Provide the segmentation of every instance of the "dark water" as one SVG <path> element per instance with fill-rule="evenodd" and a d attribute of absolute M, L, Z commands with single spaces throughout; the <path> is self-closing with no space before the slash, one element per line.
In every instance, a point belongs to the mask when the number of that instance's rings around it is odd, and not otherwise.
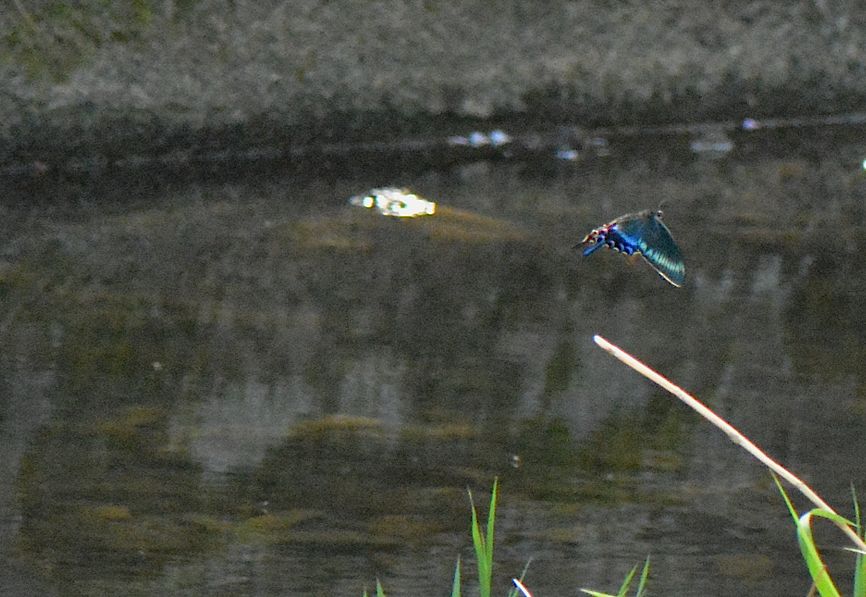
<path fill-rule="evenodd" d="M 593 345 L 596 332 L 644 359 L 711 405 L 848 515 L 851 483 L 866 496 L 866 311 L 864 142 L 863 129 L 800 129 L 739 135 L 733 151 L 723 156 L 694 155 L 686 138 L 611 139 L 609 156 L 588 155 L 576 161 L 486 161 L 429 169 L 379 164 L 378 170 L 337 166 L 286 174 L 277 165 L 250 172 L 165 177 L 153 172 L 122 172 L 98 179 L 5 181 L 0 213 L 0 594 L 359 595 L 379 578 L 391 595 L 448 594 L 458 554 L 467 586 L 474 582 L 467 487 L 484 507 L 494 477 L 502 483 L 494 571 L 500 595 L 531 558 L 526 583 L 537 595 L 577 595 L 580 586 L 613 592 L 629 569 L 651 555 L 653 595 L 804 595 L 809 585 L 787 513 L 765 470 L 692 413 Z M 687 257 L 687 284 L 675 290 L 645 266 L 605 252 L 583 261 L 569 248 L 590 228 L 623 213 L 664 201 L 667 221 Z M 405 185 L 440 203 L 438 215 L 418 220 L 389 219 L 347 204 L 349 195 L 383 184 Z M 843 583 L 851 567 L 842 537 L 829 530 L 823 542 Z"/>

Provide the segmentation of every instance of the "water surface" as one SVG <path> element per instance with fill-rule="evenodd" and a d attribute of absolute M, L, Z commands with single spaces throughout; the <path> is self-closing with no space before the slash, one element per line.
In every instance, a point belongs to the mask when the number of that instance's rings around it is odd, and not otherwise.
<path fill-rule="evenodd" d="M 446 593 L 458 553 L 469 585 L 473 577 L 467 487 L 482 505 L 495 476 L 501 480 L 496 575 L 500 594 L 531 557 L 526 583 L 539 595 L 577 595 L 579 586 L 612 591 L 631 567 L 651 555 L 653 593 L 685 595 L 804 594 L 809 585 L 786 512 L 766 472 L 714 429 L 593 345 L 596 332 L 636 354 L 706 401 L 848 515 L 851 483 L 864 495 L 866 389 L 866 280 L 862 258 L 866 143 L 859 128 L 742 132 L 726 155 L 694 154 L 687 136 L 610 139 L 609 155 L 586 154 L 571 162 L 553 159 L 468 161 L 434 168 L 385 161 L 372 167 L 339 162 L 301 171 L 278 163 L 241 171 L 182 173 L 126 170 L 100 177 L 5 179 L 0 211 L 0 590 L 20 594 L 152 594 L 359 595 L 379 578 L 392 594 Z M 646 266 L 604 251 L 583 260 L 571 248 L 589 229 L 624 213 L 665 201 L 665 218 L 687 258 L 687 285 L 673 289 Z M 404 185 L 440 204 L 433 217 L 398 221 L 347 204 L 347 198 L 372 186 Z M 851 565 L 840 537 L 828 531 L 825 543 L 843 577 Z"/>

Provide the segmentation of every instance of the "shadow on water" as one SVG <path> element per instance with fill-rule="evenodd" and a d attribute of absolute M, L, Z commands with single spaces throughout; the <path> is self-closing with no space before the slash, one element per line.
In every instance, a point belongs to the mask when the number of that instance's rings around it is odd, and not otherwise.
<path fill-rule="evenodd" d="M 185 593 L 358 594 L 378 576 L 396 595 L 447 590 L 456 556 L 469 547 L 467 487 L 482 494 L 497 475 L 502 483 L 498 554 L 501 585 L 533 557 L 527 582 L 541 594 L 570 594 L 579 586 L 613 587 L 632 565 L 651 553 L 658 594 L 790 594 L 808 587 L 783 507 L 765 472 L 690 414 L 592 346 L 592 333 L 603 333 L 695 392 L 842 508 L 852 481 L 864 495 L 862 426 L 866 413 L 862 252 L 865 143 L 858 129 L 741 134 L 730 153 L 698 156 L 681 136 L 612 140 L 609 156 L 587 155 L 575 160 L 491 160 L 427 167 L 333 168 L 301 173 L 264 165 L 253 172 L 161 177 L 158 172 L 125 171 L 112 178 L 7 179 L 0 221 L 0 472 L 8 482 L 0 485 L 0 587 L 23 594 Z M 581 261 L 570 248 L 587 230 L 622 213 L 657 205 L 664 199 L 667 222 L 687 256 L 687 284 L 674 290 L 646 267 L 605 252 Z M 347 197 L 382 184 L 406 185 L 440 203 L 436 216 L 398 221 L 347 204 Z"/>

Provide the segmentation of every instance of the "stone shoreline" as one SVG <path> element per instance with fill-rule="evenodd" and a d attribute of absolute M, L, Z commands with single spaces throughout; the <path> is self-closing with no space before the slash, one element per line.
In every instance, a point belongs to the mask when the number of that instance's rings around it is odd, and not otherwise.
<path fill-rule="evenodd" d="M 678 0 L 651 3 L 554 0 L 534 3 L 501 0 L 372 2 L 210 0 L 64 3 L 54 0 L 28 3 L 14 0 L 0 17 L 0 169 L 38 163 L 48 167 L 162 157 L 174 154 L 242 154 L 356 141 L 384 142 L 441 135 L 441 131 L 493 125 L 524 129 L 569 123 L 592 127 L 862 111 L 866 103 L 866 15 L 847 2 L 827 0 L 788 2 L 729 0 L 695 8 L 695 3 Z"/>

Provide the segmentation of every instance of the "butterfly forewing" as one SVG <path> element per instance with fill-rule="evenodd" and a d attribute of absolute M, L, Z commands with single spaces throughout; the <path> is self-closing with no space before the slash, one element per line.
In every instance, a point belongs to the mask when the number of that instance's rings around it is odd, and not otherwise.
<path fill-rule="evenodd" d="M 676 286 L 681 286 L 685 280 L 685 268 L 682 255 L 669 230 L 661 220 L 661 213 L 651 210 L 625 215 L 604 226 L 591 232 L 584 240 L 584 256 L 605 245 L 627 254 L 638 253 L 666 280 Z"/>
<path fill-rule="evenodd" d="M 622 217 L 615 222 L 615 226 L 625 242 L 634 248 L 658 273 L 675 286 L 681 286 L 685 280 L 685 270 L 683 257 L 668 228 L 655 211 L 648 211 Z"/>

